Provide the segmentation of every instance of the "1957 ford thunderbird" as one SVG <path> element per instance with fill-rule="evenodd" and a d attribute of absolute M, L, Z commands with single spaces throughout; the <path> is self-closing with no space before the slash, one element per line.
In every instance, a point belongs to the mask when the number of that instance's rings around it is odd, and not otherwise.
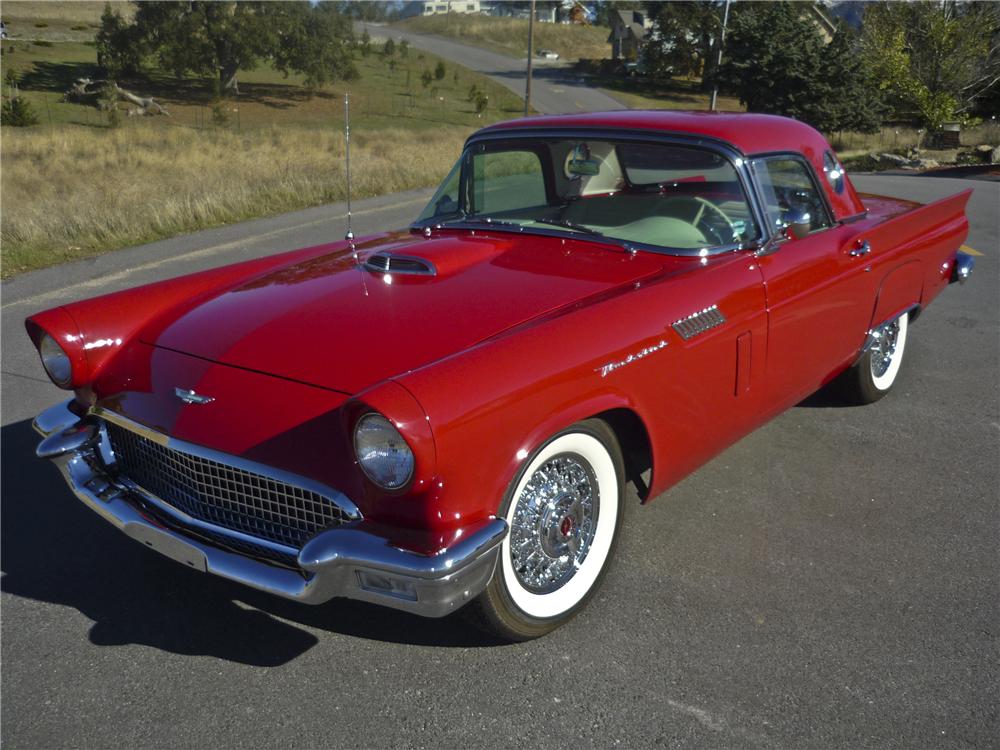
<path fill-rule="evenodd" d="M 958 251 L 967 234 L 966 192 L 928 205 L 858 194 L 823 136 L 799 121 L 753 114 L 616 112 L 526 119 L 493 125 L 471 135 L 458 162 L 409 230 L 297 250 L 58 307 L 29 317 L 26 327 L 53 382 L 74 395 L 36 418 L 40 456 L 53 459 L 78 498 L 127 535 L 185 565 L 304 603 L 345 596 L 436 618 L 462 608 L 480 625 L 508 640 L 538 637 L 565 622 L 585 605 L 613 557 L 629 481 L 643 500 L 654 497 L 753 429 L 828 383 L 853 402 L 873 402 L 888 393 L 899 373 L 911 322 L 949 283 L 969 277 L 973 258 Z"/>

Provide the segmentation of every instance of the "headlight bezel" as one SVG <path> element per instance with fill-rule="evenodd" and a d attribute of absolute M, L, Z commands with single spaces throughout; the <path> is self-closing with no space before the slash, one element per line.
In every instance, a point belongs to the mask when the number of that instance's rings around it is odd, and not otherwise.
<path fill-rule="evenodd" d="M 62 345 L 52 336 L 46 332 L 40 338 L 38 344 L 38 351 L 43 368 L 54 384 L 61 388 L 69 388 L 73 380 L 73 365 L 72 358 Z"/>
<path fill-rule="evenodd" d="M 416 471 L 416 459 L 413 449 L 397 427 L 389 418 L 377 411 L 367 411 L 359 417 L 355 423 L 352 436 L 352 443 L 356 461 L 366 478 L 382 491 L 396 493 L 404 492 L 413 481 Z M 386 482 L 386 475 L 379 475 L 365 456 L 371 449 L 359 444 L 359 436 L 364 437 L 361 432 L 367 428 L 374 432 L 380 431 L 389 437 L 389 450 L 404 450 L 408 466 L 404 478 Z"/>

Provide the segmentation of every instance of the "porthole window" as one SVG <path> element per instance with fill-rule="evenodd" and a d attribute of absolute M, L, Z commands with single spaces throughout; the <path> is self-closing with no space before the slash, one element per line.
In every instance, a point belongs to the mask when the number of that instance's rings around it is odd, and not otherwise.
<path fill-rule="evenodd" d="M 845 177 L 843 168 L 831 152 L 827 151 L 824 156 L 824 173 L 835 193 L 840 194 L 844 191 L 845 183 Z"/>

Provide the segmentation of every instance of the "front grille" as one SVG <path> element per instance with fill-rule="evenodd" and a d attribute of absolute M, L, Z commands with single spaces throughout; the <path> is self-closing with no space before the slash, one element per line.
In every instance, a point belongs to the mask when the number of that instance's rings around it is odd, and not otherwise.
<path fill-rule="evenodd" d="M 107 432 L 120 473 L 160 500 L 199 520 L 290 547 L 298 548 L 317 531 L 353 520 L 341 508 L 319 493 L 191 453 L 163 446 L 114 423 L 106 422 Z"/>

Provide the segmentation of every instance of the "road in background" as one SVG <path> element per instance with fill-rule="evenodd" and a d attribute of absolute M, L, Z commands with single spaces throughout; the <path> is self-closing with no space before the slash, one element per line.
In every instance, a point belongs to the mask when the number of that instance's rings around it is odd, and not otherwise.
<path fill-rule="evenodd" d="M 244 258 L 341 238 L 343 206 L 331 206 L 204 232 L 16 278 L 3 286 L 2 572 L 2 745 L 13 748 L 69 746 L 541 747 L 571 745 L 605 747 L 996 747 L 1000 679 L 997 648 L 1000 406 L 1000 269 L 999 184 L 921 177 L 861 177 L 855 180 L 865 190 L 925 201 L 972 187 L 970 245 L 984 253 L 969 284 L 949 287 L 909 330 L 905 361 L 892 395 L 869 407 L 846 408 L 820 393 L 741 441 L 651 504 L 630 503 L 617 560 L 592 604 L 569 625 L 536 642 L 502 646 L 488 642 L 455 618 L 434 622 L 346 600 L 314 608 L 278 600 L 184 568 L 135 544 L 73 499 L 53 467 L 36 459 L 29 417 L 66 395 L 49 384 L 20 327 L 25 314 L 70 300 Z M 361 232 L 404 225 L 418 212 L 427 192 L 357 203 L 356 226 Z"/>
<path fill-rule="evenodd" d="M 447 37 L 415 33 L 384 25 L 357 23 L 356 29 L 367 30 L 373 39 L 391 38 L 398 42 L 404 39 L 413 47 L 432 53 L 488 76 L 522 98 L 525 94 L 526 58 L 517 58 L 488 50 L 463 44 Z M 553 114 L 624 109 L 621 103 L 601 91 L 588 87 L 587 81 L 564 62 L 556 62 L 535 58 L 532 80 L 532 106 L 540 114 Z"/>

